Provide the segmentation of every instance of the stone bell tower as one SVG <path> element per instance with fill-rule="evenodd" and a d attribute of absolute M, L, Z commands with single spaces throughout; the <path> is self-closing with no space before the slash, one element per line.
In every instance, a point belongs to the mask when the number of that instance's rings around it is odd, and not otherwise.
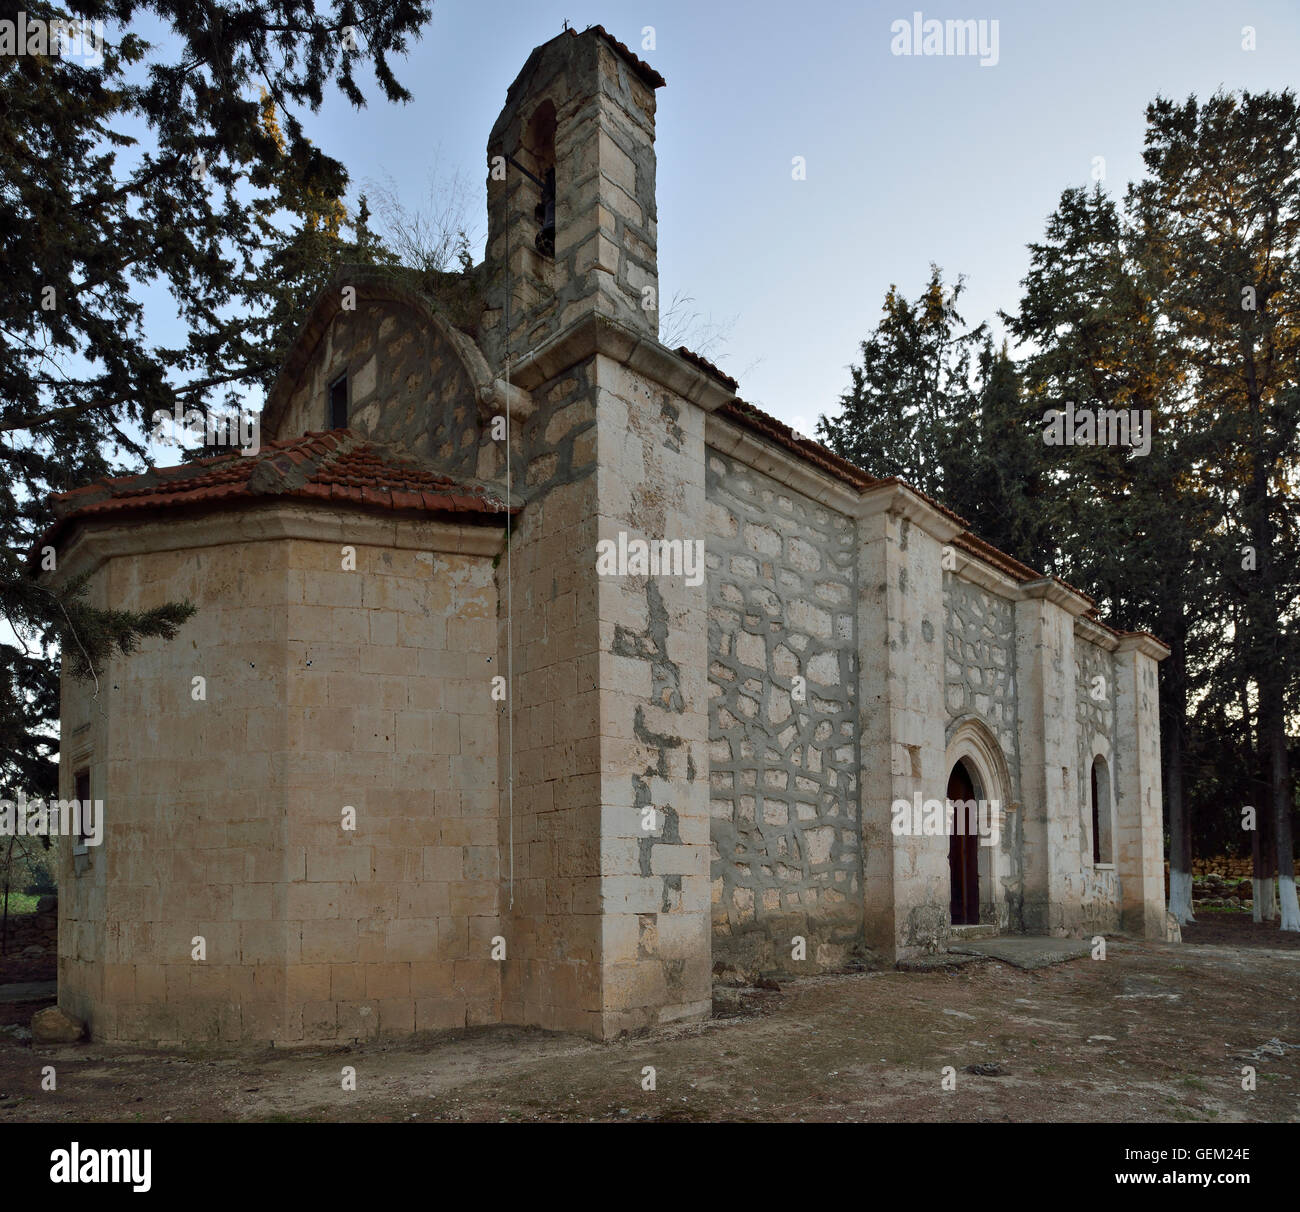
<path fill-rule="evenodd" d="M 499 366 L 506 351 L 516 360 L 588 313 L 603 315 L 654 339 L 658 329 L 657 239 L 654 136 L 655 90 L 665 83 L 660 75 L 598 26 L 582 31 L 568 30 L 534 50 L 511 87 L 488 141 L 488 273 L 483 343 L 490 360 Z"/>
<path fill-rule="evenodd" d="M 706 599 L 702 577 L 604 574 L 597 563 L 599 544 L 629 537 L 687 542 L 703 556 L 704 412 L 688 402 L 709 397 L 705 374 L 658 344 L 654 120 L 659 74 L 600 28 L 564 32 L 531 53 L 487 142 L 489 227 L 479 342 L 497 377 L 509 378 L 511 400 L 520 399 L 512 484 L 523 502 L 498 579 L 504 610 L 500 646 L 511 673 L 500 735 L 502 934 L 510 943 L 501 971 L 502 1020 L 612 1037 L 622 1032 L 710 1013 L 707 649 Z"/>

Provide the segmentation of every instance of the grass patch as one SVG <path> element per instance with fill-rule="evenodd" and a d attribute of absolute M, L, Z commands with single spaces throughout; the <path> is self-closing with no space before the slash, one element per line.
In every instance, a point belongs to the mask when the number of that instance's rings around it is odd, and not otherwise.
<path fill-rule="evenodd" d="M 40 896 L 11 891 L 8 898 L 8 911 L 10 916 L 17 916 L 35 913 L 37 904 Z"/>

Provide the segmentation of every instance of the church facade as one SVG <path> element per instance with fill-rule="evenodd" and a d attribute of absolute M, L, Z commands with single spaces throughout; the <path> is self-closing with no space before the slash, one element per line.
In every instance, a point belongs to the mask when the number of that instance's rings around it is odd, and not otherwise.
<path fill-rule="evenodd" d="M 897 479 L 877 480 L 741 400 L 736 383 L 705 360 L 658 342 L 654 122 L 658 73 L 599 28 L 563 34 L 533 51 L 488 141 L 486 261 L 465 274 L 346 273 L 315 301 L 262 415 L 263 449 L 92 485 L 58 499 L 56 582 L 88 571 L 93 604 L 135 609 L 186 599 L 198 608 L 176 637 L 113 660 L 95 685 L 64 679 L 62 794 L 104 801 L 104 844 L 65 852 L 60 894 L 59 999 L 98 1039 L 154 1043 L 340 1041 L 493 1023 L 526 1024 L 602 1037 L 710 1013 L 714 964 L 801 974 L 936 951 L 968 931 L 1164 935 L 1157 664 L 1168 652 L 1153 636 L 1112 631 L 1085 595 L 992 549 L 955 515 Z"/>

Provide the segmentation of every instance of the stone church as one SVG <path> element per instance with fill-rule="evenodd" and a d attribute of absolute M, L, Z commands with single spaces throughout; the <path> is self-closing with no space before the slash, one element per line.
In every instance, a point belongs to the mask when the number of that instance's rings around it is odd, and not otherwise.
<path fill-rule="evenodd" d="M 1067 936 L 1115 931 L 1164 936 L 1156 638 L 1110 629 L 1086 596 L 1011 559 L 970 533 L 962 519 L 897 479 L 875 479 L 740 399 L 737 383 L 701 357 L 658 342 L 654 120 L 659 74 L 601 28 L 564 32 L 530 54 L 488 139 L 486 262 L 461 274 L 345 273 L 312 304 L 262 415 L 262 449 L 96 483 L 57 498 L 55 584 L 88 571 L 92 603 L 135 610 L 184 599 L 198 608 L 176 637 L 113 660 L 94 684 L 63 681 L 61 796 L 103 800 L 104 843 L 64 849 L 59 908 L 59 1001 L 101 1040 L 155 1043 L 343 1041 L 494 1023 L 525 1024 L 601 1037 L 710 1014 L 713 965 L 808 974 L 856 961 L 885 966 L 975 930 Z M 605 541 L 627 560 L 598 569 Z"/>

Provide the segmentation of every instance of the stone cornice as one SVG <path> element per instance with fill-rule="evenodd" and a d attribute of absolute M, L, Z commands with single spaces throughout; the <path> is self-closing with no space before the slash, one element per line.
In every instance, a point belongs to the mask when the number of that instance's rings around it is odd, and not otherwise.
<path fill-rule="evenodd" d="M 134 518 L 130 521 L 98 522 L 90 520 L 80 525 L 60 556 L 58 570 L 40 575 L 40 583 L 56 583 L 83 572 L 93 572 L 112 558 L 164 551 L 290 539 L 493 557 L 504 549 L 504 532 L 500 526 L 468 526 L 412 516 L 389 516 L 308 504 L 279 502 L 184 517 Z"/>
<path fill-rule="evenodd" d="M 942 543 L 946 543 L 966 530 L 963 525 L 926 501 L 911 488 L 899 481 L 887 481 L 864 491 L 859 498 L 856 511 L 858 517 L 863 519 L 887 512 L 905 519 Z"/>
<path fill-rule="evenodd" d="M 788 452 L 729 422 L 712 412 L 705 417 L 705 444 L 759 472 L 771 476 L 785 486 L 827 507 L 849 516 L 855 516 L 860 496 L 855 490 Z"/>
<path fill-rule="evenodd" d="M 589 313 L 512 363 L 509 375 L 511 384 L 530 391 L 555 378 L 568 369 L 598 354 L 603 355 L 709 412 L 736 398 L 735 394 L 711 375 L 690 363 L 656 340 L 650 340 L 611 318 L 597 313 Z"/>
<path fill-rule="evenodd" d="M 1120 653 L 1136 651 L 1158 662 L 1168 658 L 1172 650 L 1156 637 L 1146 632 L 1126 632 L 1119 637 L 1115 650 Z"/>
<path fill-rule="evenodd" d="M 958 548 L 953 548 L 957 559 L 956 567 L 950 571 L 956 576 L 1009 601 L 1018 600 L 1021 596 L 1020 583 L 975 555 Z"/>
<path fill-rule="evenodd" d="M 1021 600 L 1044 599 L 1063 608 L 1077 619 L 1092 608 L 1092 603 L 1086 598 L 1067 587 L 1055 577 L 1044 577 L 1037 580 L 1024 583 L 1019 587 Z"/>
<path fill-rule="evenodd" d="M 1083 617 L 1076 617 L 1074 624 L 1074 630 L 1076 637 L 1083 639 L 1109 652 L 1115 652 L 1120 645 L 1120 638 L 1111 631 L 1093 620 Z"/>

